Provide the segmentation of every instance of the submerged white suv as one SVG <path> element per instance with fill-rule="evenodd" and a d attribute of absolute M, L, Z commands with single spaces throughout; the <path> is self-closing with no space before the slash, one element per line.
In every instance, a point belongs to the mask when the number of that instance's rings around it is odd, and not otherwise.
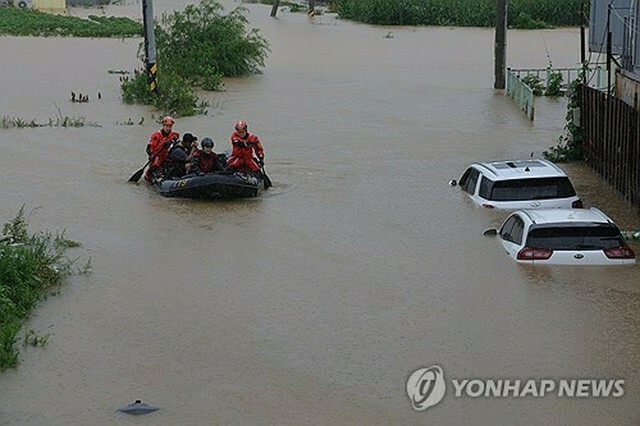
<path fill-rule="evenodd" d="M 508 160 L 471 164 L 457 183 L 454 179 L 449 183 L 453 186 L 459 185 L 469 196 L 476 203 L 486 208 L 507 209 L 564 208 L 583 208 L 582 202 L 578 196 L 570 180 L 562 170 L 554 164 L 544 159 L 528 159 L 524 160 Z"/>
<path fill-rule="evenodd" d="M 516 211 L 505 220 L 499 230 L 494 229 L 485 231 L 485 235 L 498 235 L 507 253 L 519 263 L 535 264 L 574 265 L 618 265 L 635 263 L 635 254 L 627 244 L 619 229 L 607 215 L 595 208 L 585 209 L 545 209 Z"/>

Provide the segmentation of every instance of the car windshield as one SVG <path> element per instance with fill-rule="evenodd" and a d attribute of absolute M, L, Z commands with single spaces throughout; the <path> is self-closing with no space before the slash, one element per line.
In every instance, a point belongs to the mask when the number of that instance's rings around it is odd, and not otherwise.
<path fill-rule="evenodd" d="M 567 177 L 551 177 L 549 178 L 534 178 L 498 181 L 492 183 L 491 188 L 487 188 L 487 192 L 490 192 L 489 200 L 500 201 L 514 201 L 537 200 L 572 197 L 576 195 L 575 191 L 570 181 Z"/>
<path fill-rule="evenodd" d="M 624 240 L 616 226 L 612 225 L 604 224 L 600 225 L 576 226 L 551 226 L 540 228 L 535 228 L 530 231 L 527 238 L 527 246 L 555 250 L 602 250 L 608 248 L 619 247 L 625 245 Z"/>

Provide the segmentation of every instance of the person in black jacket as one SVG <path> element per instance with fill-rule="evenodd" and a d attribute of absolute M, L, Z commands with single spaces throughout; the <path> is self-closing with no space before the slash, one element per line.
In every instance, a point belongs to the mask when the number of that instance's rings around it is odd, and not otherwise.
<path fill-rule="evenodd" d="M 185 133 L 180 143 L 172 148 L 167 157 L 166 176 L 170 179 L 179 178 L 191 172 L 191 162 L 194 155 L 198 150 L 197 137 L 189 133 Z"/>

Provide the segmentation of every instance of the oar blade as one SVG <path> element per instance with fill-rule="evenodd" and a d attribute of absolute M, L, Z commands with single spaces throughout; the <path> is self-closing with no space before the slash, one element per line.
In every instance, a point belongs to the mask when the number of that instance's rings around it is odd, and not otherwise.
<path fill-rule="evenodd" d="M 144 172 L 145 168 L 143 166 L 143 168 L 139 170 L 130 177 L 128 181 L 137 183 L 141 178 Z"/>

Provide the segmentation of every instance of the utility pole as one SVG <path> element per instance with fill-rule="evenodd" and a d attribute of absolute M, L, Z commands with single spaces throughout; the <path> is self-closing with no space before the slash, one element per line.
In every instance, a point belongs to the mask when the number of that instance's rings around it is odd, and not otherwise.
<path fill-rule="evenodd" d="M 154 33 L 153 16 L 152 0 L 142 0 L 144 34 L 145 60 L 145 65 L 149 90 L 154 93 L 157 93 L 158 88 L 157 81 L 157 58 Z"/>
<path fill-rule="evenodd" d="M 315 16 L 315 0 L 308 0 L 308 8 L 307 12 L 308 16 L 312 17 Z"/>
<path fill-rule="evenodd" d="M 607 15 L 607 19 L 606 32 L 607 30 L 606 39 L 606 59 L 607 81 L 607 94 L 611 96 L 611 76 L 612 48 L 612 35 L 610 25 L 612 5 L 611 2 L 608 6 Z"/>
<path fill-rule="evenodd" d="M 280 1 L 279 0 L 275 0 L 271 10 L 270 16 L 272 17 L 276 17 L 276 16 Z"/>
<path fill-rule="evenodd" d="M 581 64 L 584 65 L 586 60 L 585 39 L 586 39 L 585 34 L 585 21 L 584 17 L 585 15 L 584 4 L 584 0 L 582 0 L 581 4 L 580 21 L 580 42 L 581 44 L 580 49 L 581 57 L 580 55 L 581 60 Z"/>
<path fill-rule="evenodd" d="M 495 77 L 494 86 L 495 89 L 504 89 L 506 77 L 505 73 L 506 65 L 506 45 L 507 23 L 507 0 L 496 0 L 496 25 L 495 30 L 494 61 L 494 73 Z"/>

